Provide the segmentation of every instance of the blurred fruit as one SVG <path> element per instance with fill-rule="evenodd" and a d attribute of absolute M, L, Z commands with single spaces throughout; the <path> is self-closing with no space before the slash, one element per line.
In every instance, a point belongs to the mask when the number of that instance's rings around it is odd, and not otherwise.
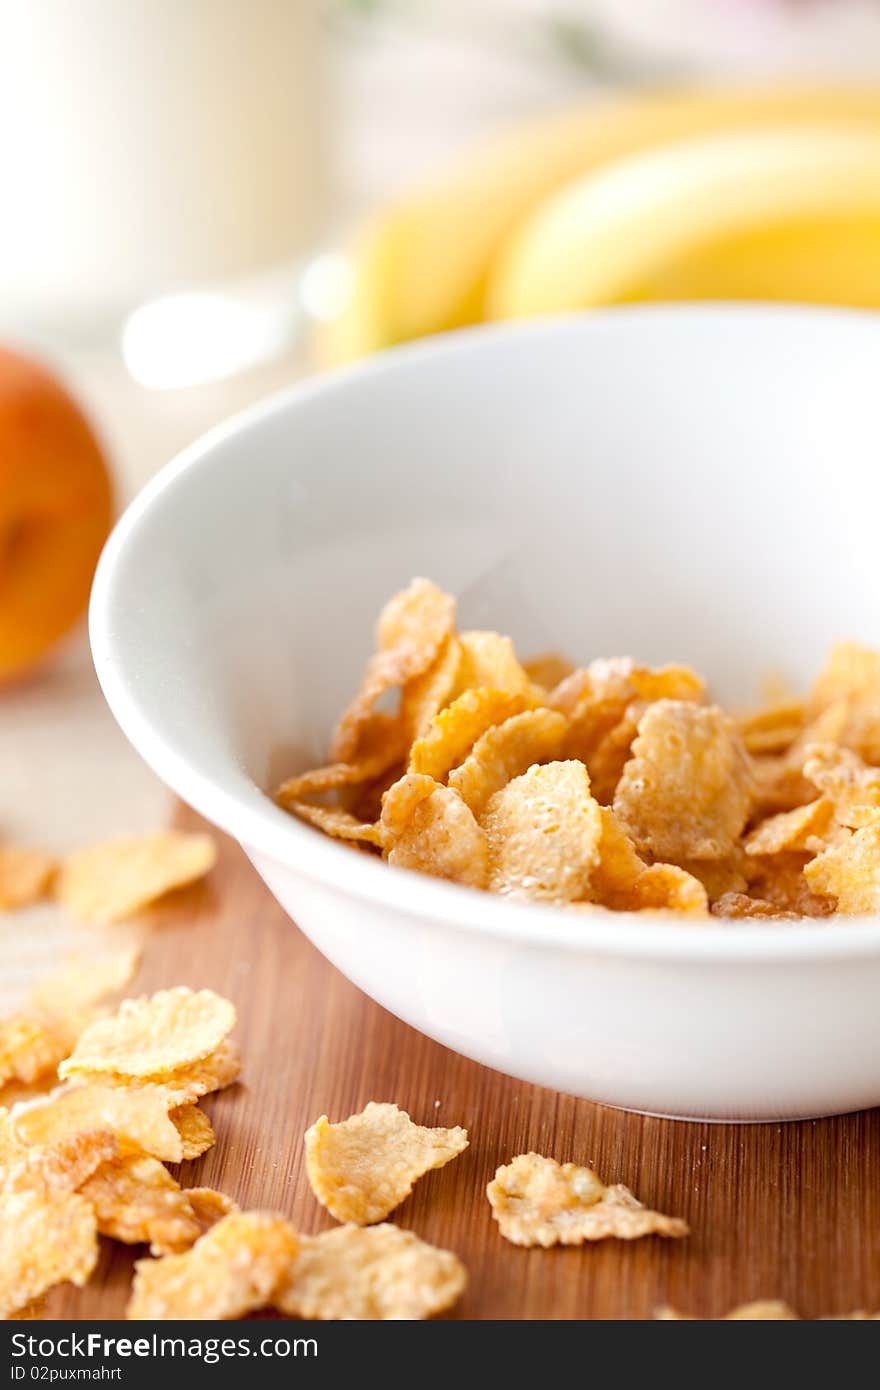
<path fill-rule="evenodd" d="M 485 290 L 505 242 L 540 203 L 572 181 L 635 154 L 694 137 L 753 129 L 769 125 L 832 125 L 880 131 L 880 89 L 856 86 L 833 89 L 724 89 L 654 94 L 591 106 L 575 113 L 549 120 L 490 143 L 468 161 L 437 180 L 403 198 L 375 218 L 353 250 L 354 290 L 347 312 L 321 334 L 317 350 L 323 362 L 342 362 L 401 341 L 479 321 L 486 317 Z"/>
<path fill-rule="evenodd" d="M 112 521 L 112 491 L 106 461 L 89 424 L 68 393 L 46 369 L 18 353 L 0 348 L 0 682 L 25 672 L 70 628 L 86 606 L 96 562 Z"/>
<path fill-rule="evenodd" d="M 606 170 L 572 183 L 527 218 L 496 265 L 487 295 L 489 317 L 505 318 L 651 299 L 754 298 L 880 306 L 880 130 L 810 126 L 717 135 L 674 144 L 618 162 Z"/>

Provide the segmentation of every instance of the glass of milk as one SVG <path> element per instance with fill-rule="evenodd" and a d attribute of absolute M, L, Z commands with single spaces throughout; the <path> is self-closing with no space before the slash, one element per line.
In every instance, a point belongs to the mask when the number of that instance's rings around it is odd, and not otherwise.
<path fill-rule="evenodd" d="M 164 296 L 242 284 L 295 263 L 319 232 L 325 185 L 321 0 L 0 0 L 0 333 L 99 337 L 137 306 Z"/>

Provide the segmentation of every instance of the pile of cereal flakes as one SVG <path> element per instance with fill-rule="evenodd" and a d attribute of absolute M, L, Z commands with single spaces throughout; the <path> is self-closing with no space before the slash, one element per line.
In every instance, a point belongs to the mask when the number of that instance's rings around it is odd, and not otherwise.
<path fill-rule="evenodd" d="M 396 865 L 509 897 L 585 910 L 642 911 L 731 918 L 788 920 L 875 912 L 880 906 L 880 654 L 848 641 L 837 645 L 807 698 L 783 698 L 755 712 L 730 712 L 709 701 L 702 677 L 684 666 L 644 667 L 627 658 L 600 659 L 577 669 L 554 653 L 521 664 L 510 638 L 493 631 L 457 631 L 454 599 L 428 580 L 416 579 L 385 606 L 377 626 L 377 648 L 333 736 L 328 765 L 288 778 L 276 792 L 278 804 L 327 834 Z M 381 708 L 389 695 L 398 702 L 393 713 Z"/>

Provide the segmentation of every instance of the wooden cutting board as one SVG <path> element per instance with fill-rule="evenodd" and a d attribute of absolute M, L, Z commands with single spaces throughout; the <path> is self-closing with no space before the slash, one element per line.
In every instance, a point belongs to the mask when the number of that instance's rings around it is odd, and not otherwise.
<path fill-rule="evenodd" d="M 466 1126 L 471 1147 L 443 1170 L 426 1176 L 391 1218 L 429 1241 L 457 1252 L 469 1270 L 469 1289 L 452 1316 L 470 1319 L 645 1319 L 665 1303 L 698 1317 L 720 1317 L 735 1304 L 760 1298 L 783 1298 L 805 1317 L 880 1309 L 880 1111 L 805 1123 L 731 1126 L 666 1121 L 627 1114 L 521 1083 L 464 1059 L 423 1037 L 370 1001 L 322 958 L 279 909 L 236 844 L 224 840 L 219 865 L 207 883 L 180 895 L 153 913 L 137 991 L 174 985 L 209 986 L 236 1002 L 244 1063 L 242 1083 L 207 1101 L 218 1142 L 201 1160 L 181 1167 L 182 1184 L 220 1187 L 245 1207 L 279 1209 L 309 1234 L 334 1224 L 310 1193 L 303 1162 L 302 1132 L 323 1112 L 338 1121 L 373 1099 L 395 1101 L 421 1123 Z M 491 1216 L 484 1189 L 499 1164 L 528 1149 L 594 1166 L 607 1182 L 626 1182 L 644 1202 L 690 1221 L 693 1234 L 685 1241 L 607 1242 L 578 1249 L 522 1250 L 503 1241 Z M 86 1289 L 59 1288 L 49 1297 L 46 1316 L 68 1319 L 123 1317 L 134 1258 L 145 1253 L 105 1241 L 99 1268 Z M 194 827 L 197 818 L 182 811 L 181 823 Z"/>

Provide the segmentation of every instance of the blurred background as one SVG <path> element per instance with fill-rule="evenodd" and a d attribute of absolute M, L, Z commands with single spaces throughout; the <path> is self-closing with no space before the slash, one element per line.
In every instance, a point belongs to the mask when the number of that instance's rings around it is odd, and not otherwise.
<path fill-rule="evenodd" d="M 460 324 L 649 299 L 762 298 L 880 307 L 880 0 L 0 0 L 0 156 L 4 193 L 0 232 L 0 838 L 62 849 L 114 832 L 152 828 L 167 817 L 166 797 L 116 731 L 93 678 L 83 619 L 94 563 L 112 517 L 173 453 L 223 417 L 304 374 Z M 4 957 L 5 987 L 56 939 L 49 932 Z"/>

